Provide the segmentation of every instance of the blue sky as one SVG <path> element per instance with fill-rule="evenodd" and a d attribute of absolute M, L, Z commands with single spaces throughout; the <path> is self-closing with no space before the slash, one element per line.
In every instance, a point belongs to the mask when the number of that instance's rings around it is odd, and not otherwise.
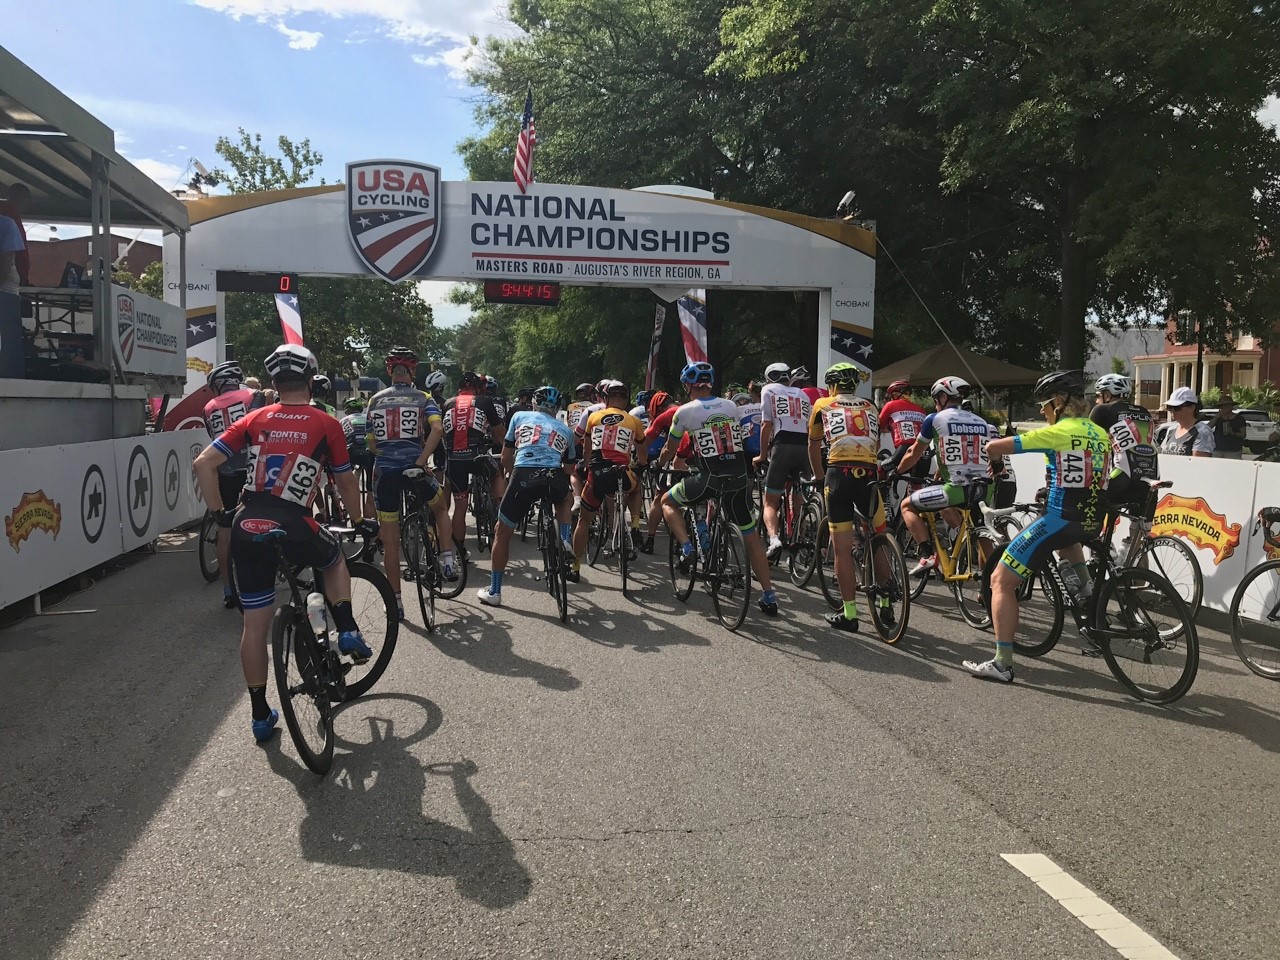
<path fill-rule="evenodd" d="M 241 126 L 272 144 L 280 133 L 296 140 L 308 138 L 325 159 L 317 174 L 329 182 L 343 182 L 347 160 L 376 156 L 402 157 L 439 165 L 446 180 L 466 179 L 455 145 L 473 132 L 472 103 L 479 92 L 467 86 L 463 72 L 472 36 L 514 35 L 519 32 L 505 17 L 505 0 L 60 0 L 56 5 L 29 0 L 0 0 L 3 46 L 116 131 L 118 150 L 169 190 L 190 178 L 192 157 L 211 169 L 219 162 L 213 143 Z M 435 305 L 443 299 L 448 285 L 432 284 L 424 292 Z M 442 322 L 458 322 L 457 308 L 444 307 L 436 312 Z M 32 238 L 48 237 L 48 231 L 34 227 Z M 520 119 L 513 117 L 513 139 Z"/>

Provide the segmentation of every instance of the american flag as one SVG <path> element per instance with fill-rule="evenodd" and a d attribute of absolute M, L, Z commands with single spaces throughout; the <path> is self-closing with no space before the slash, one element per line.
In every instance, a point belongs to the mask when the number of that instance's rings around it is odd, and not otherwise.
<path fill-rule="evenodd" d="M 682 338 L 688 363 L 708 361 L 707 344 L 707 314 L 705 289 L 694 289 L 677 301 L 677 309 L 681 325 Z"/>
<path fill-rule="evenodd" d="M 277 293 L 275 298 L 285 343 L 303 345 L 302 322 L 298 297 L 294 294 Z"/>
<path fill-rule="evenodd" d="M 517 142 L 513 169 L 514 179 L 521 192 L 525 193 L 529 184 L 534 181 L 532 160 L 536 139 L 533 110 L 532 87 L 530 83 L 527 92 L 520 132 Z"/>

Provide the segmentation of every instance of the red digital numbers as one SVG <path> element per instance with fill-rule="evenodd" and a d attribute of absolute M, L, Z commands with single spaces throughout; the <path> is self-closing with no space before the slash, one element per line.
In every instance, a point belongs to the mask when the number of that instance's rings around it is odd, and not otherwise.
<path fill-rule="evenodd" d="M 541 283 L 521 281 L 493 280 L 485 280 L 484 285 L 485 300 L 489 303 L 497 303 L 554 306 L 560 303 L 560 285 L 556 283 Z"/>
<path fill-rule="evenodd" d="M 279 293 L 291 293 L 293 289 L 293 277 L 289 274 L 281 274 L 279 280 Z"/>

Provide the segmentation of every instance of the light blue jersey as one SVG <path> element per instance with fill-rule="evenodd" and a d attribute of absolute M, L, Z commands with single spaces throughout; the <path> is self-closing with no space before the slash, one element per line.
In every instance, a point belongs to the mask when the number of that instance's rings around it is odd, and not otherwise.
<path fill-rule="evenodd" d="M 573 433 L 568 426 L 555 418 L 539 411 L 518 411 L 512 415 L 505 439 L 507 445 L 514 447 L 515 451 L 514 467 L 559 467 L 563 462 L 565 455 L 573 449 L 574 441 Z"/>

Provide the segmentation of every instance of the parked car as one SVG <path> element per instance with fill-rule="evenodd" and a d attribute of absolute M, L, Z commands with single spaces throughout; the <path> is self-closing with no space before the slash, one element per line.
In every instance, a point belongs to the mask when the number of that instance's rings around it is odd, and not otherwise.
<path fill-rule="evenodd" d="M 1250 408 L 1238 408 L 1235 412 L 1246 419 L 1246 429 L 1245 446 L 1251 453 L 1260 454 L 1272 443 L 1271 435 L 1280 431 L 1280 425 L 1273 421 L 1267 411 Z M 1204 421 L 1211 421 L 1216 414 L 1216 408 L 1203 409 L 1197 418 Z"/>

